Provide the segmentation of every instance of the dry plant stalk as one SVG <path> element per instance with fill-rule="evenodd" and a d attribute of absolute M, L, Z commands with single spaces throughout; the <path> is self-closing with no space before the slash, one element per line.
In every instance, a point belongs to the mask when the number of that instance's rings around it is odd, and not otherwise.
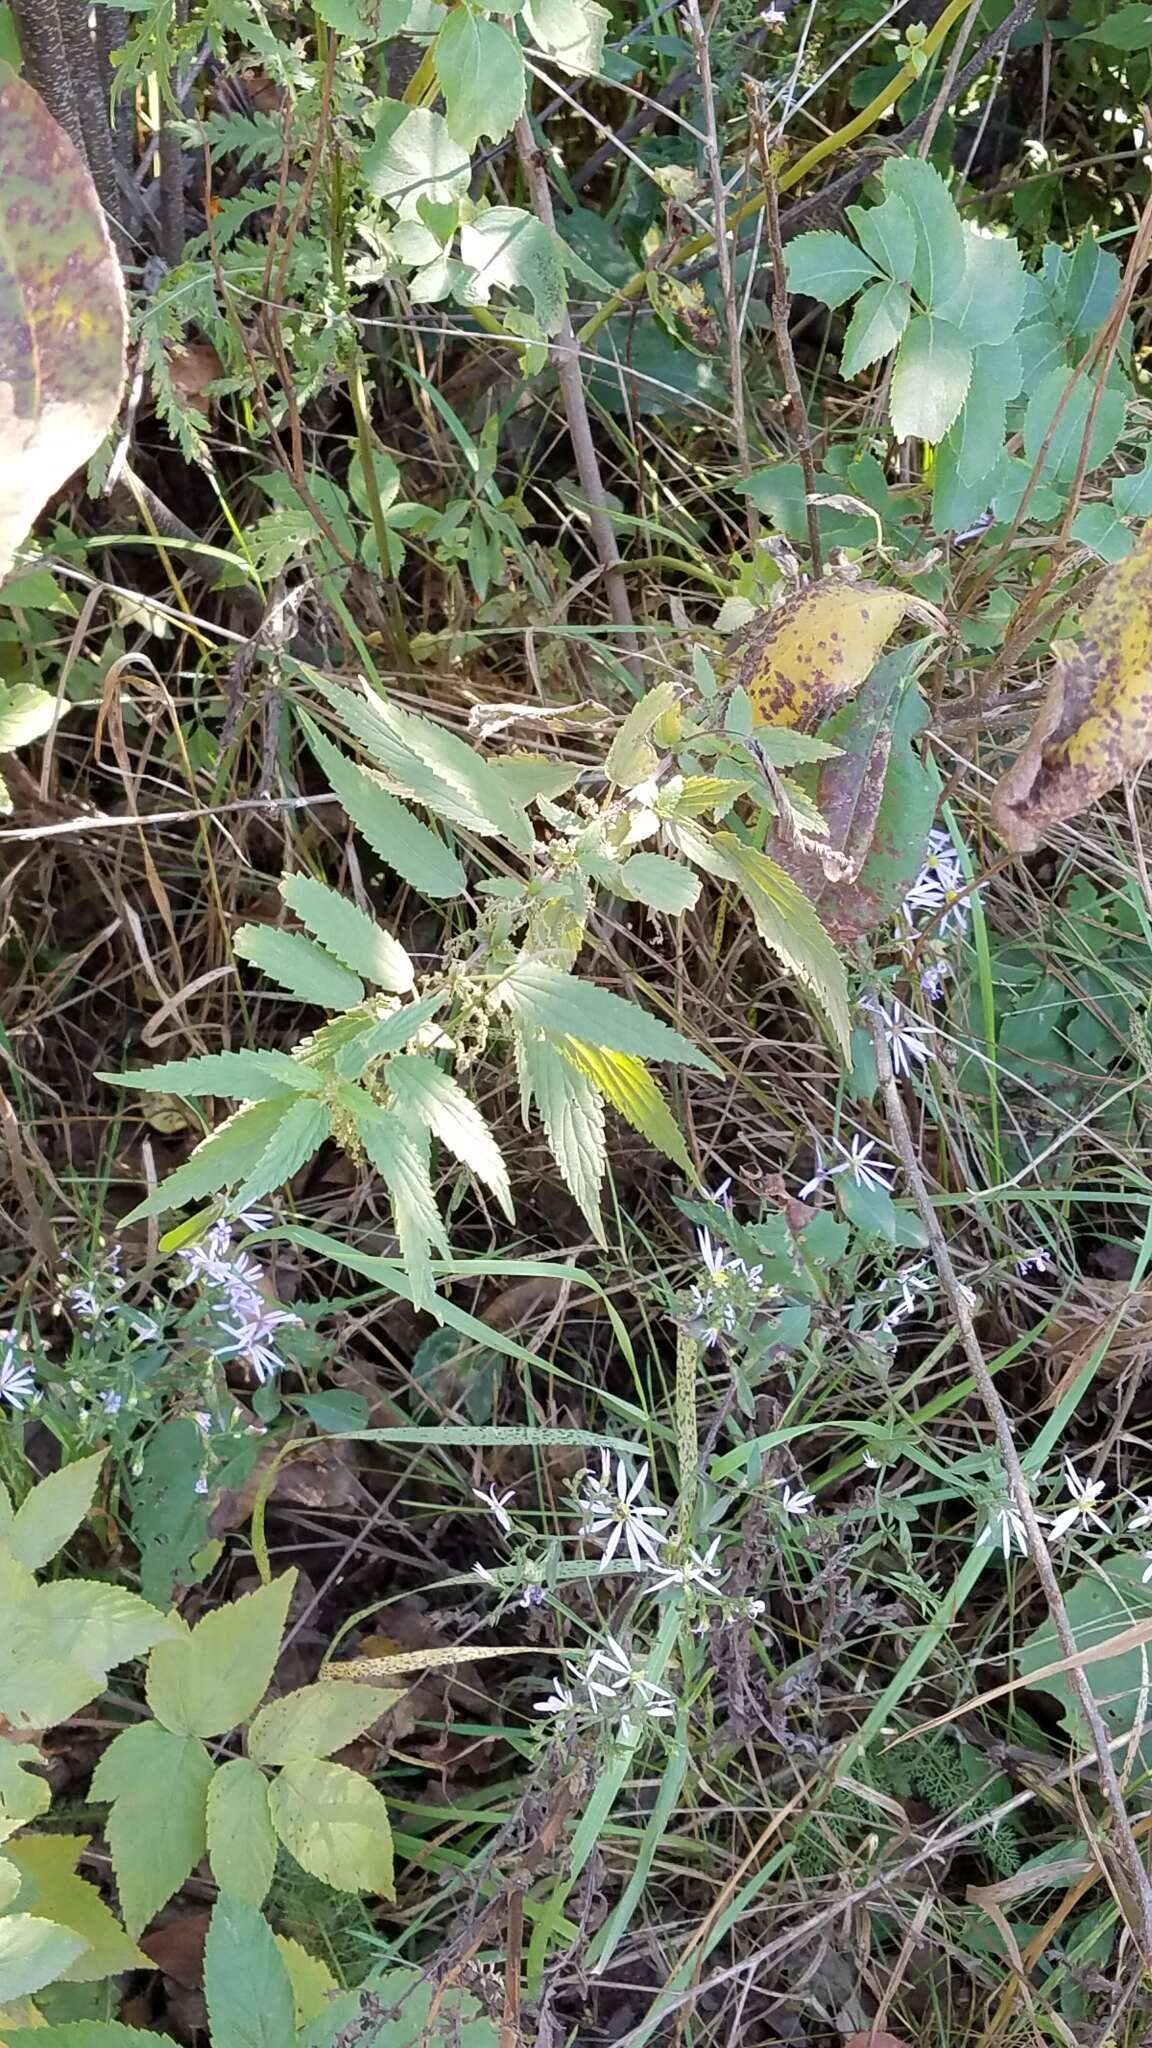
<path fill-rule="evenodd" d="M 816 481 L 809 419 L 789 332 L 789 300 L 778 202 L 777 183 L 767 126 L 758 84 L 746 81 L 750 120 L 764 191 L 767 238 L 770 251 L 773 283 L 771 313 L 777 352 L 788 397 L 804 483 L 806 515 L 813 576 L 819 576 L 823 570 L 816 503 Z"/>

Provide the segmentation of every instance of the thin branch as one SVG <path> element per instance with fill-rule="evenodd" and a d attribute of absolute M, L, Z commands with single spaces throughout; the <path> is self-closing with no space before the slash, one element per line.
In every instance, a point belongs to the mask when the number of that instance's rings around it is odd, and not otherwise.
<path fill-rule="evenodd" d="M 607 511 L 607 502 L 591 428 L 580 363 L 580 350 L 567 309 L 551 348 L 581 488 L 588 507 L 591 532 L 603 574 L 609 606 L 615 624 L 628 635 L 630 651 L 624 653 L 625 662 L 639 683 L 643 676 L 635 644 L 636 629 L 616 538 Z M 515 132 L 516 145 L 536 217 L 552 234 L 556 230 L 545 156 L 537 147 L 526 113 L 517 120 Z"/>
<path fill-rule="evenodd" d="M 1008 1413 L 986 1363 L 965 1292 L 961 1286 L 919 1162 L 904 1103 L 896 1083 L 881 1019 L 872 1017 L 871 1026 L 877 1068 L 891 1135 L 907 1177 L 915 1206 L 924 1225 L 937 1271 L 982 1403 L 992 1423 L 1008 1481 L 1013 1507 L 1026 1532 L 1029 1555 L 1043 1591 L 1062 1652 L 1070 1661 L 1068 1679 L 1089 1730 L 1098 1765 L 1102 1791 L 1112 1817 L 1117 1852 L 1126 1875 L 1136 1919 L 1136 1935 L 1146 1970 L 1152 1965 L 1152 1884 L 1134 1835 L 1111 1750 L 1110 1739 L 1089 1682 L 1078 1661 L 1079 1652 L 1047 1544 L 1036 1515 Z"/>
<path fill-rule="evenodd" d="M 698 67 L 705 139 L 704 152 L 713 205 L 712 221 L 728 348 L 729 372 L 737 452 L 741 474 L 746 477 L 751 474 L 752 462 L 746 419 L 740 317 L 727 221 L 727 203 L 717 126 L 715 96 L 709 50 L 709 37 L 701 15 L 699 0 L 685 0 L 684 13 Z M 755 524 L 755 508 L 749 505 L 750 524 Z"/>
<path fill-rule="evenodd" d="M 747 81 L 750 121 L 765 194 L 765 217 L 772 267 L 773 288 L 771 306 L 772 323 L 781 370 L 790 403 L 793 425 L 803 477 L 812 573 L 818 577 L 823 569 L 818 524 L 815 471 L 808 414 L 795 360 L 789 327 L 789 300 L 782 243 L 776 179 L 759 92 L 753 81 Z"/>

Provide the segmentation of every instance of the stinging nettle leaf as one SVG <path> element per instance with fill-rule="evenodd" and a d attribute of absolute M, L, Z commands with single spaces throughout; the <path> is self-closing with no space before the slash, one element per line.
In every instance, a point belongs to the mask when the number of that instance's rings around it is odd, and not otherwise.
<path fill-rule="evenodd" d="M 561 1052 L 545 1039 L 517 1036 L 517 1054 L 524 1087 L 535 1101 L 554 1158 L 565 1183 L 588 1222 L 597 1243 L 606 1244 L 600 1207 L 600 1192 L 607 1160 L 603 1104 L 600 1095 L 587 1076 L 564 1058 Z"/>
<path fill-rule="evenodd" d="M 240 1211 L 250 1208 L 271 1192 L 288 1184 L 301 1167 L 307 1163 L 331 1134 L 332 1118 L 328 1104 L 315 1098 L 295 1097 L 289 1105 L 264 1150 L 236 1192 L 235 1207 Z"/>
<path fill-rule="evenodd" d="M 892 429 L 898 440 L 914 435 L 934 445 L 942 440 L 956 419 L 967 395 L 972 369 L 972 350 L 956 329 L 938 318 L 921 314 L 911 321 L 903 336 L 893 370 L 890 401 Z"/>
<path fill-rule="evenodd" d="M 763 941 L 813 998 L 830 1023 L 836 1043 L 848 1059 L 851 1033 L 844 964 L 811 904 L 776 862 L 728 832 L 717 832 L 711 845 L 725 859 L 730 876 L 748 901 Z"/>
<path fill-rule="evenodd" d="M 438 899 L 461 895 L 467 887 L 467 877 L 459 860 L 433 831 L 413 815 L 402 801 L 386 790 L 378 777 L 357 765 L 313 728 L 309 733 L 309 743 L 351 821 L 383 862 L 419 893 Z"/>
<path fill-rule="evenodd" d="M 396 785 L 401 795 L 420 801 L 434 813 L 483 835 L 500 834 L 523 853 L 531 853 L 534 841 L 530 822 L 496 767 L 482 759 L 468 743 L 435 722 L 400 709 L 380 696 L 353 692 L 320 676 L 315 682 L 344 725 Z M 310 736 L 315 727 L 306 722 Z"/>
<path fill-rule="evenodd" d="M 149 1661 L 146 1690 L 149 1706 L 165 1728 L 182 1735 L 218 1737 L 249 1718 L 259 1705 L 273 1674 L 296 1576 L 294 1567 L 263 1587 L 207 1614 L 188 1634 L 178 1641 L 158 1644 Z"/>
<path fill-rule="evenodd" d="M 668 680 L 654 686 L 631 707 L 615 735 L 608 753 L 605 765 L 609 778 L 623 788 L 633 788 L 646 780 L 656 771 L 658 756 L 649 736 L 662 717 L 674 709 L 678 701 L 678 691 L 675 682 Z"/>
<path fill-rule="evenodd" d="M 228 1052 L 211 1054 L 118 1074 L 102 1073 L 96 1077 L 114 1085 L 131 1086 L 147 1092 L 169 1093 L 190 1098 L 221 1097 L 245 1101 L 271 1101 L 289 1092 L 313 1093 L 319 1084 L 314 1071 L 276 1050 Z"/>
<path fill-rule="evenodd" d="M 188 1159 L 123 1220 L 128 1224 L 207 1197 L 231 1185 L 248 1173 L 265 1153 L 272 1136 L 291 1105 L 291 1099 L 282 1096 L 271 1102 L 255 1103 L 241 1109 L 203 1140 Z"/>
<path fill-rule="evenodd" d="M 620 872 L 621 879 L 629 892 L 654 911 L 672 915 L 680 915 L 694 908 L 698 900 L 701 886 L 699 878 L 681 863 L 656 853 L 641 852 L 633 855 L 623 863 Z"/>
<path fill-rule="evenodd" d="M 349 1010 L 363 1002 L 365 992 L 362 981 L 322 947 L 302 935 L 266 925 L 242 925 L 233 936 L 233 951 L 302 1000 L 328 1009 Z"/>
<path fill-rule="evenodd" d="M 348 968 L 376 986 L 392 993 L 405 993 L 412 988 L 415 976 L 411 959 L 395 939 L 355 904 L 325 885 L 301 874 L 282 879 L 279 893 L 312 932 Z"/>
<path fill-rule="evenodd" d="M 608 1049 L 695 1067 L 714 1075 L 719 1071 L 709 1057 L 676 1031 L 636 1005 L 591 982 L 572 976 L 541 961 L 521 960 L 502 977 L 493 990 L 493 999 L 513 1015 L 525 1034 L 539 1033 L 554 1040 L 570 1036 Z"/>
<path fill-rule="evenodd" d="M 356 1090 L 352 1112 L 354 1124 L 369 1161 L 382 1178 L 388 1191 L 396 1234 L 417 1307 L 432 1307 L 435 1290 L 430 1261 L 430 1246 L 448 1257 L 448 1242 L 431 1183 L 427 1143 L 422 1132 L 414 1133 L 397 1115 L 380 1107 L 363 1090 Z"/>
<path fill-rule="evenodd" d="M 373 1023 L 369 1021 L 336 1055 L 336 1069 L 341 1078 L 356 1080 L 371 1062 L 388 1054 L 402 1050 L 443 1005 L 447 994 L 440 993 L 400 1007 L 391 1014 Z"/>
<path fill-rule="evenodd" d="M 455 1080 L 429 1059 L 415 1054 L 399 1054 L 390 1061 L 385 1074 L 397 1113 L 404 1119 L 428 1127 L 448 1150 L 491 1188 L 509 1221 L 515 1221 L 506 1167 L 485 1120 Z"/>
<path fill-rule="evenodd" d="M 684 1140 L 654 1076 L 636 1056 L 589 1045 L 568 1035 L 554 1041 L 562 1057 L 579 1072 L 585 1075 L 603 1098 L 654 1146 L 673 1160 L 691 1178 L 695 1174 Z"/>
<path fill-rule="evenodd" d="M 809 296 L 834 309 L 876 279 L 879 274 L 875 263 L 847 237 L 834 231 L 821 230 L 800 235 L 787 244 L 785 254 L 789 291 Z"/>

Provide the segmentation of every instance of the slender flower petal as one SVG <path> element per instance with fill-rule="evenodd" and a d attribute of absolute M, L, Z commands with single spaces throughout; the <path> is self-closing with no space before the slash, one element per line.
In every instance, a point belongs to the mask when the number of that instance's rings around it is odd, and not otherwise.
<path fill-rule="evenodd" d="M 490 1511 L 504 1534 L 510 1534 L 513 1526 L 506 1505 L 514 1499 L 514 1489 L 508 1489 L 501 1494 L 497 1495 L 494 1484 L 485 1489 L 473 1488 L 474 1497 L 481 1501 Z"/>
<path fill-rule="evenodd" d="M 1008 1505 L 1004 1505 L 994 1510 L 987 1523 L 976 1539 L 977 1546 L 992 1545 L 999 1546 L 1005 1559 L 1015 1550 L 1027 1556 L 1029 1547 L 1027 1531 L 1022 1518 L 1014 1508 Z"/>
<path fill-rule="evenodd" d="M 1066 1457 L 1063 1465 L 1065 1481 L 1071 1499 L 1068 1505 L 1052 1519 L 1047 1541 L 1052 1546 L 1077 1526 L 1093 1525 L 1106 1534 L 1112 1534 L 1110 1524 L 1096 1511 L 1105 1493 L 1105 1482 L 1099 1478 L 1082 1479 L 1070 1459 Z"/>

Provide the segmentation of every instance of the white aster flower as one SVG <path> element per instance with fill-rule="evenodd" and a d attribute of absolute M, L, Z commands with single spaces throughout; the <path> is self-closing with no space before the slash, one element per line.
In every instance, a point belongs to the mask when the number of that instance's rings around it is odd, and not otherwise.
<path fill-rule="evenodd" d="M 951 975 L 951 966 L 947 960 L 942 959 L 929 965 L 920 972 L 919 985 L 922 992 L 931 1002 L 936 1003 L 941 1000 L 945 983 Z"/>
<path fill-rule="evenodd" d="M 862 1188 L 890 1192 L 891 1177 L 895 1169 L 872 1159 L 877 1147 L 874 1140 L 866 1140 L 856 1133 L 847 1148 L 839 1140 L 835 1141 L 841 1156 L 839 1161 L 826 1169 L 825 1178 L 832 1178 L 847 1172 L 855 1183 Z"/>
<path fill-rule="evenodd" d="M 815 1494 L 803 1488 L 794 1488 L 788 1481 L 776 1481 L 783 1486 L 779 1505 L 785 1513 L 802 1517 L 808 1515 L 815 1502 Z"/>
<path fill-rule="evenodd" d="M 655 1718 L 665 1718 L 676 1713 L 675 1700 L 667 1690 L 648 1677 L 642 1668 L 635 1667 L 627 1653 L 615 1638 L 608 1637 L 603 1645 L 596 1649 L 589 1658 L 585 1680 L 588 1692 L 593 1701 L 627 1700 L 629 1706 Z"/>
<path fill-rule="evenodd" d="M 1099 1478 L 1082 1479 L 1070 1459 L 1065 1457 L 1063 1467 L 1066 1486 L 1071 1498 L 1069 1505 L 1053 1518 L 1048 1535 L 1049 1545 L 1055 1544 L 1078 1525 L 1093 1524 L 1105 1534 L 1111 1534 L 1110 1524 L 1096 1511 L 1105 1493 L 1105 1482 Z"/>
<path fill-rule="evenodd" d="M 659 1593 L 674 1589 L 685 1593 L 696 1591 L 708 1596 L 715 1595 L 719 1589 L 719 1572 L 714 1562 L 722 1539 L 718 1534 L 703 1555 L 691 1548 L 677 1564 L 666 1563 L 658 1567 L 646 1580 L 644 1590 L 653 1593 Z"/>
<path fill-rule="evenodd" d="M 557 1681 L 553 1681 L 552 1690 L 547 1698 L 534 1703 L 534 1710 L 539 1713 L 557 1716 L 565 1716 L 577 1711 L 577 1702 L 573 1690 Z"/>
<path fill-rule="evenodd" d="M 600 1565 L 601 1570 L 613 1560 L 622 1540 L 636 1570 L 642 1571 L 659 1564 L 664 1532 L 651 1525 L 665 1519 L 668 1511 L 643 1498 L 647 1484 L 649 1467 L 645 1459 L 630 1482 L 623 1458 L 616 1458 L 613 1476 L 611 1455 L 603 1451 L 599 1476 L 587 1473 L 579 1501 L 584 1517 L 580 1533 L 605 1540 Z"/>
<path fill-rule="evenodd" d="M 987 1523 L 976 1538 L 976 1546 L 995 1545 L 1000 1548 L 1006 1561 L 1014 1550 L 1027 1556 L 1029 1548 L 1028 1534 L 1023 1519 L 1013 1506 L 1003 1505 L 993 1511 Z"/>
<path fill-rule="evenodd" d="M 1043 1248 L 1034 1248 L 1026 1251 L 1015 1261 L 1015 1271 L 1022 1278 L 1032 1272 L 1041 1273 L 1050 1273 L 1056 1270 L 1049 1255 Z"/>
<path fill-rule="evenodd" d="M 1134 1532 L 1152 1527 L 1152 1497 L 1132 1495 L 1131 1498 L 1135 1501 L 1137 1511 L 1128 1523 L 1129 1531 Z"/>
<path fill-rule="evenodd" d="M 472 1489 L 474 1496 L 484 1504 L 494 1517 L 503 1533 L 507 1535 L 512 1532 L 512 1521 L 507 1512 L 507 1504 L 513 1500 L 515 1490 L 510 1488 L 498 1495 L 493 1484 L 485 1489 L 477 1488 Z"/>
<path fill-rule="evenodd" d="M 898 1078 L 910 1075 L 916 1065 L 925 1066 L 937 1056 L 926 1040 L 931 1027 L 920 1024 L 904 1006 L 895 1001 L 889 1011 L 876 997 L 868 996 L 860 1004 L 879 1020 L 894 1073 Z"/>
<path fill-rule="evenodd" d="M 32 1367 L 20 1358 L 15 1332 L 0 1332 L 0 1400 L 19 1412 L 36 1396 L 36 1384 Z"/>

